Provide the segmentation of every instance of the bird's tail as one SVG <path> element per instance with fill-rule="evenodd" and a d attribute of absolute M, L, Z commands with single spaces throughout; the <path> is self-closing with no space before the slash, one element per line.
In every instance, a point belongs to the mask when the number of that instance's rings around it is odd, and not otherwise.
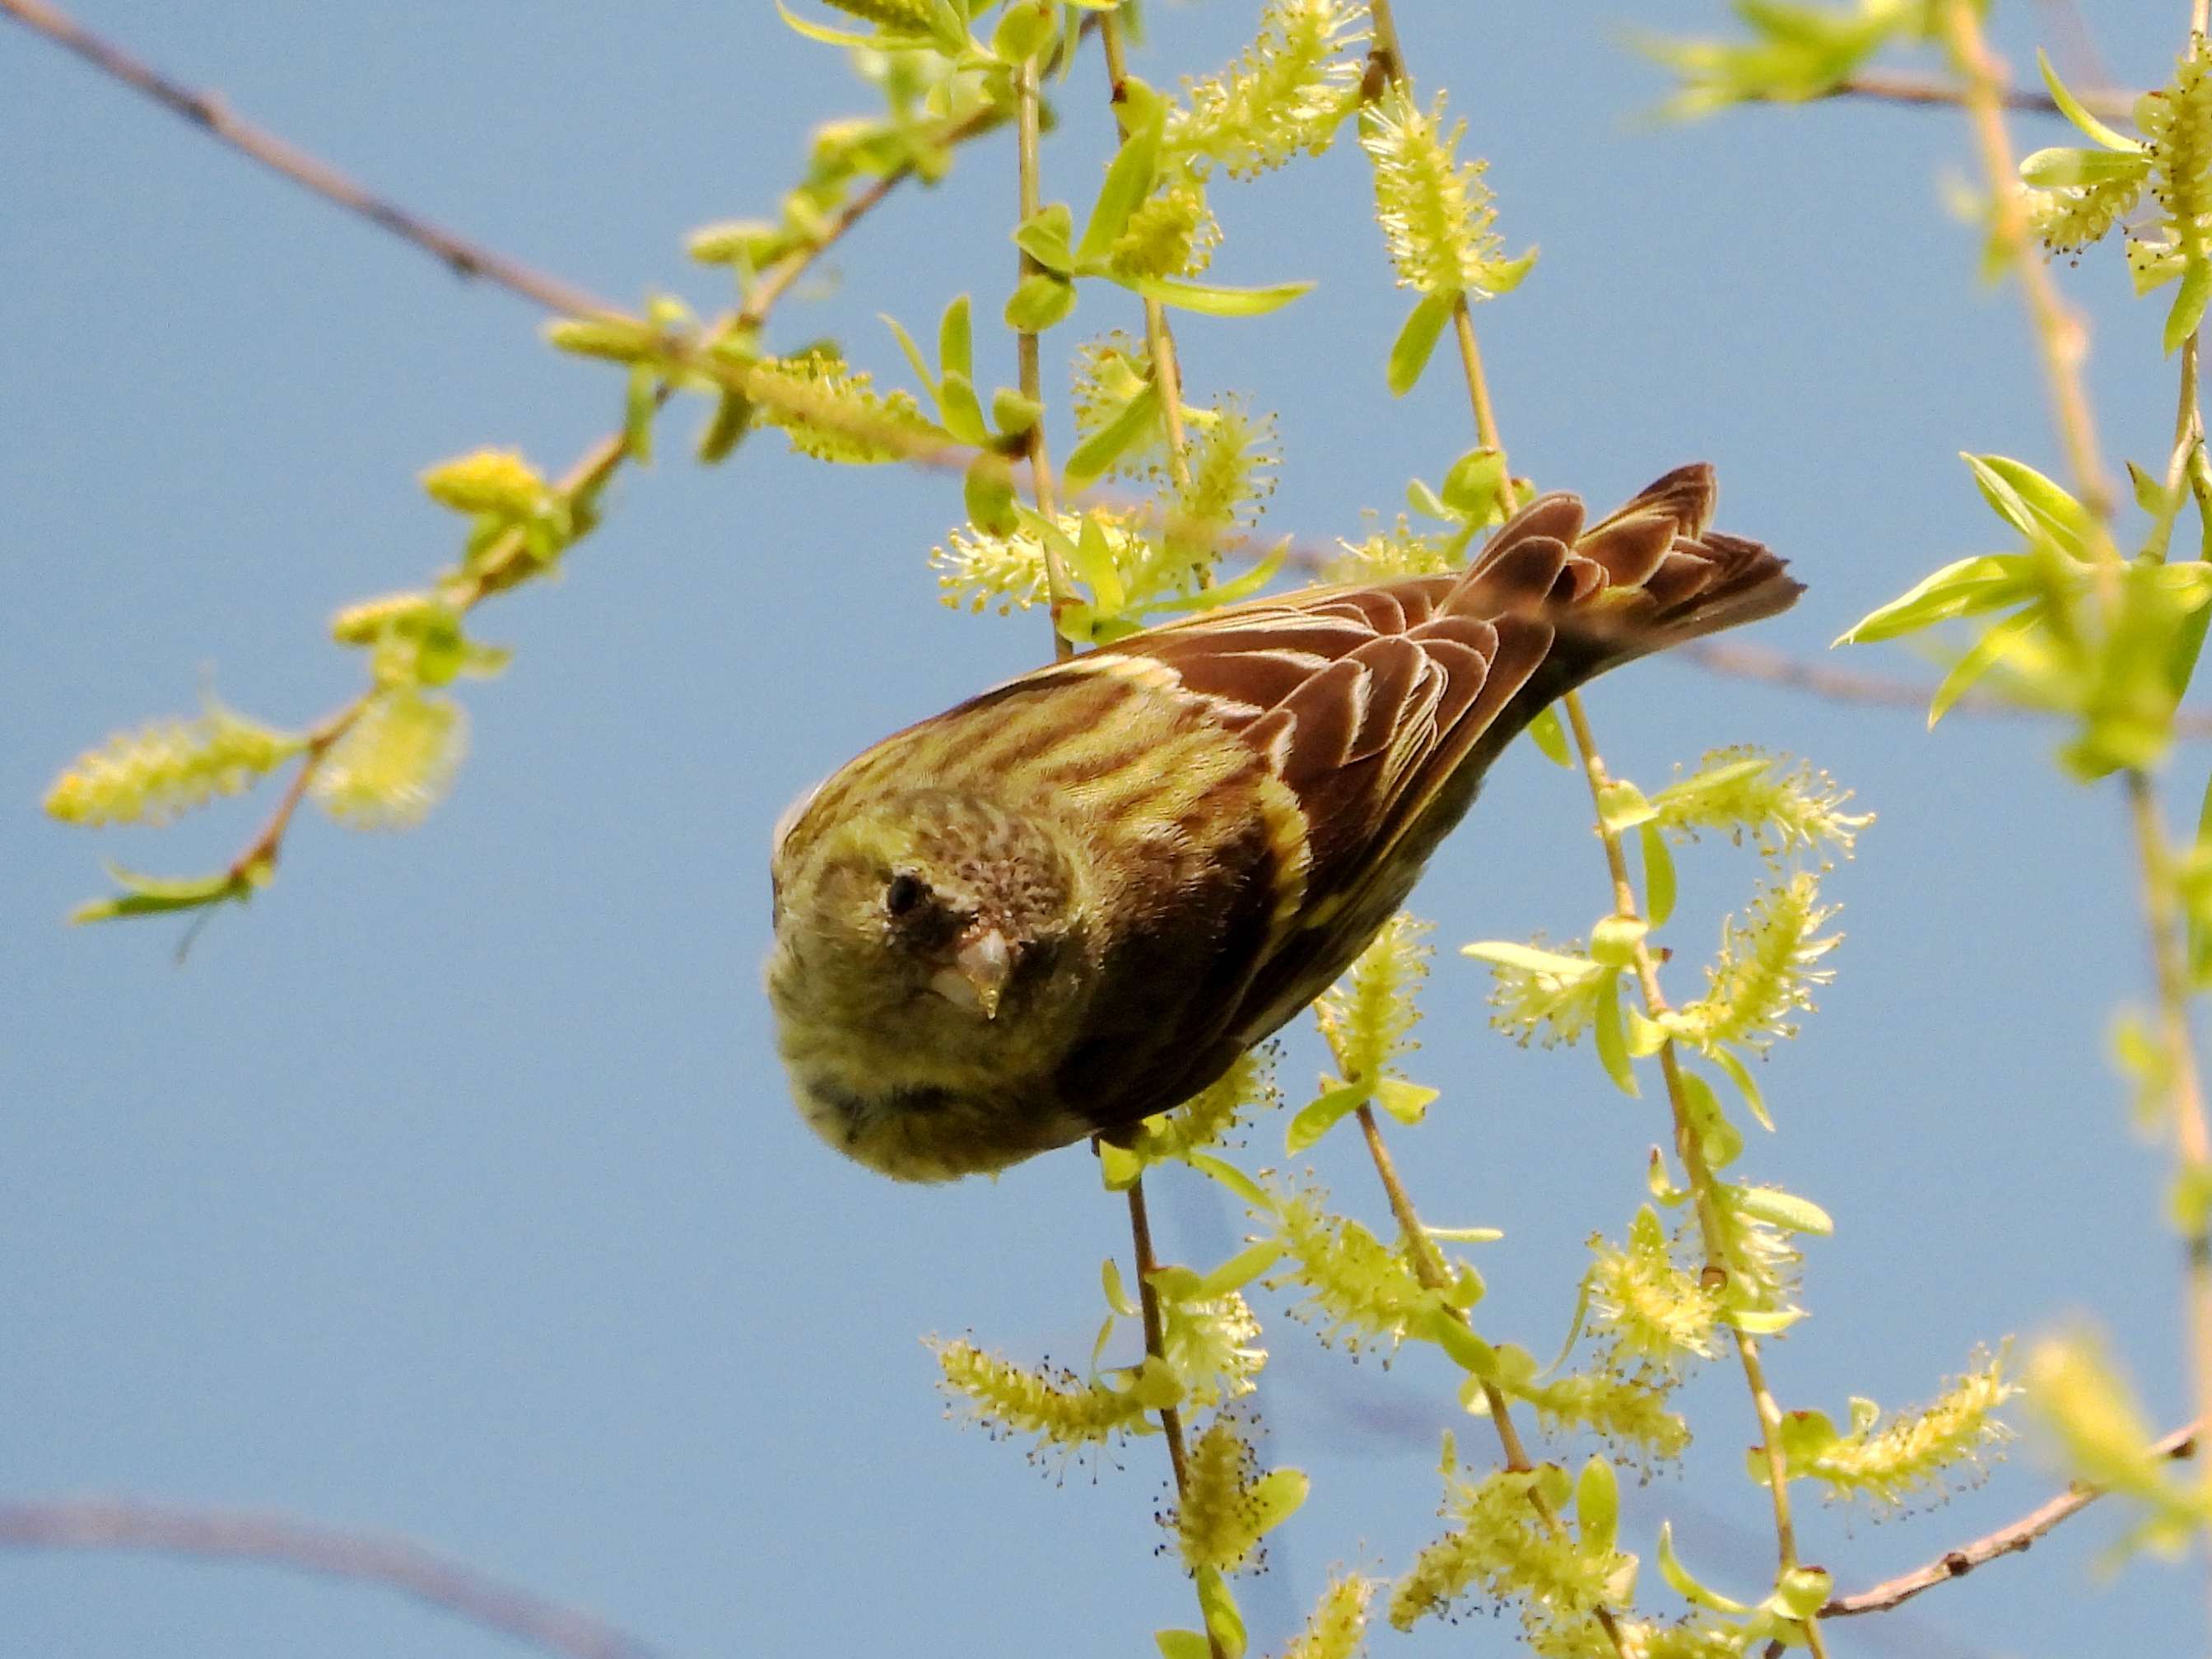
<path fill-rule="evenodd" d="M 1786 562 L 1758 542 L 1709 529 L 1716 489 L 1712 468 L 1701 462 L 1666 473 L 1612 515 L 1585 529 L 1581 501 L 1565 494 L 1543 497 L 1510 520 L 1477 556 L 1450 608 L 1540 615 L 1556 630 L 1557 641 L 1540 674 L 1546 701 L 1628 660 L 1778 613 L 1792 605 L 1804 587 L 1788 575 Z"/>

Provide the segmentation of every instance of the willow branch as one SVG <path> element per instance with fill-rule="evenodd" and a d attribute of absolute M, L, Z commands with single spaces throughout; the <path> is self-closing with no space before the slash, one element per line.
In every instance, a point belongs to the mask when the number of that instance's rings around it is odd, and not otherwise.
<path fill-rule="evenodd" d="M 325 1577 L 378 1585 L 567 1659 L 654 1659 L 654 1649 L 617 1627 L 529 1592 L 512 1588 L 401 1538 L 309 1525 L 279 1515 L 173 1507 L 125 1498 L 33 1501 L 0 1504 L 0 1547 L 20 1549 L 110 1549 L 286 1567 Z"/>
<path fill-rule="evenodd" d="M 1822 1619 L 1841 1618 L 1889 1610 L 1937 1585 L 1964 1576 L 1977 1567 L 2006 1554 L 2022 1552 L 2061 1523 L 2108 1494 L 2106 1489 L 2086 1483 L 2074 1483 L 2068 1491 L 2014 1522 L 1968 1544 L 1948 1552 L 1920 1568 L 1856 1595 L 1831 1600 L 1819 1612 Z M 2200 1424 L 2193 1423 L 2166 1436 L 2148 1449 L 2155 1459 L 2176 1461 L 2190 1459 L 2197 1453 Z"/>
<path fill-rule="evenodd" d="M 75 53 L 93 66 L 201 128 L 224 143 L 337 205 L 429 252 L 463 278 L 485 280 L 557 313 L 574 316 L 617 312 L 618 308 L 563 279 L 543 273 L 444 229 L 389 200 L 278 136 L 232 114 L 218 96 L 185 87 L 82 27 L 45 0 L 0 0 L 0 11 Z"/>
<path fill-rule="evenodd" d="M 1851 76 L 1822 95 L 1826 99 L 1852 97 L 1925 107 L 1957 106 L 1966 102 L 1966 95 L 1957 84 L 1939 79 L 1873 72 Z M 2110 121 L 2131 121 L 2136 94 L 2116 89 L 2075 90 L 2081 103 L 2095 115 Z M 1998 101 L 2005 109 L 2055 116 L 2062 114 L 2055 100 L 2046 94 L 2007 87 L 1997 92 Z"/>
<path fill-rule="evenodd" d="M 2113 498 L 2099 450 L 2097 429 L 2082 373 L 2088 347 L 2087 325 L 2063 301 L 2029 225 L 2026 197 L 2003 118 L 2007 77 L 2004 67 L 1990 48 L 1973 0 L 1945 0 L 1938 10 L 1943 35 L 1962 79 L 1962 98 L 1995 211 L 1994 235 L 2003 244 L 2019 278 L 2044 368 L 2055 419 L 2078 495 L 2101 526 L 2111 519 Z M 2100 580 L 2108 581 L 2118 558 L 2107 546 L 2100 561 Z"/>

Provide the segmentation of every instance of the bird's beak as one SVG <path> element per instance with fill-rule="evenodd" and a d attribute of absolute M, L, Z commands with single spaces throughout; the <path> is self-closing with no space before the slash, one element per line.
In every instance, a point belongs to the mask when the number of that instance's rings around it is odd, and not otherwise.
<path fill-rule="evenodd" d="M 1013 951 L 999 929 L 978 921 L 962 935 L 951 963 L 938 970 L 931 979 L 931 990 L 957 1006 L 981 1011 L 986 1018 L 994 1018 L 1013 964 Z"/>

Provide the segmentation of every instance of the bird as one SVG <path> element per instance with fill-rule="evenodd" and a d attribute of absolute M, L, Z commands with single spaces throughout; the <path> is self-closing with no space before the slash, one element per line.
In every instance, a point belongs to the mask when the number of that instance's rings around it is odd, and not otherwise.
<path fill-rule="evenodd" d="M 1407 896 L 1431 853 L 1468 811 L 1492 762 L 1552 702 L 1613 667 L 1668 647 L 1784 611 L 1803 590 L 1762 544 L 1711 530 L 1715 475 L 1701 463 L 1673 470 L 1595 526 L 1572 494 L 1546 494 L 1508 519 L 1462 571 L 1326 586 L 1246 601 L 1141 632 L 1004 683 L 870 748 L 791 806 L 774 832 L 774 943 L 764 973 L 781 1056 L 800 1115 L 830 1146 L 896 1180 L 929 1182 L 990 1172 L 1096 1134 L 1113 1140 L 1199 1092 L 1334 982 Z"/>

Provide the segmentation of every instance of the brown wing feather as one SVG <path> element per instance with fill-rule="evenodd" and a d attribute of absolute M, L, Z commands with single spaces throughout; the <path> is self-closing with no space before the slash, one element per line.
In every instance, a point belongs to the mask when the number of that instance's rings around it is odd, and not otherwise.
<path fill-rule="evenodd" d="M 1715 492 L 1711 468 L 1696 465 L 1667 474 L 1614 514 L 1586 529 L 1581 501 L 1565 494 L 1541 497 L 1504 526 L 1463 574 L 1314 592 L 1239 607 L 1129 639 L 1115 648 L 1174 667 L 1185 690 L 1214 701 L 1216 715 L 1250 743 L 1298 799 L 1309 826 L 1311 857 L 1301 908 L 1246 986 L 1228 1028 L 1239 1044 L 1257 1041 L 1327 987 L 1408 892 L 1431 851 L 1468 808 L 1490 763 L 1545 705 L 1608 667 L 1666 646 L 1785 609 L 1802 590 L 1759 544 L 1706 532 Z"/>

